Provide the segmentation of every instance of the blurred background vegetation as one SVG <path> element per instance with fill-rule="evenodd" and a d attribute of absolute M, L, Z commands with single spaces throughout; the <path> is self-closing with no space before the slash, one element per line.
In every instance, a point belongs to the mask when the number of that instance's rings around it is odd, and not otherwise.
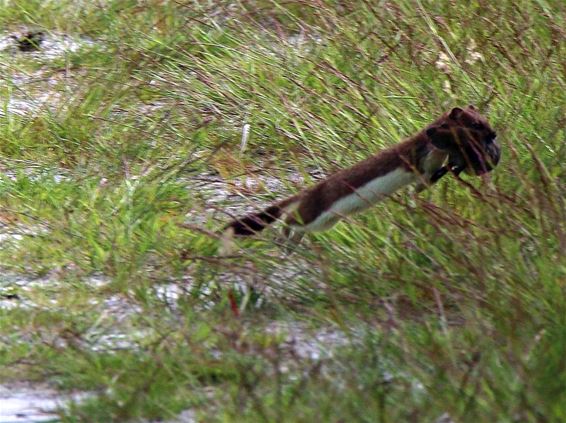
<path fill-rule="evenodd" d="M 21 0 L 3 3 L 0 12 L 3 35 L 0 128 L 0 213 L 1 233 L 0 381 L 43 381 L 64 392 L 80 390 L 87 396 L 59 412 L 64 421 L 113 421 L 174 419 L 188 409 L 196 421 L 541 422 L 566 421 L 566 106 L 566 5 L 560 0 L 484 1 L 348 1 L 59 1 Z M 217 232 L 230 217 L 265 205 L 416 132 L 451 106 L 477 105 L 498 131 L 503 160 L 489 178 L 448 178 L 416 197 L 406 191 L 325 233 L 309 236 L 297 251 L 287 255 L 276 230 L 242 243 L 234 256 L 219 258 Z M 17 41 L 33 31 L 46 34 L 36 50 L 20 52 Z M 245 150 L 241 146 L 244 125 L 251 129 Z"/>

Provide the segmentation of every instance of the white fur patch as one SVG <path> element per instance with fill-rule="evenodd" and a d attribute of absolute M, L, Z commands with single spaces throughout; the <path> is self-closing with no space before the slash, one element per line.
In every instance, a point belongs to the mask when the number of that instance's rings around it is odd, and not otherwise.
<path fill-rule="evenodd" d="M 424 158 L 423 162 L 423 166 L 427 180 L 432 176 L 432 174 L 440 168 L 448 157 L 447 153 L 441 150 L 435 149 L 427 154 Z"/>
<path fill-rule="evenodd" d="M 418 177 L 413 173 L 399 168 L 389 173 L 374 179 L 359 188 L 353 193 L 335 202 L 330 209 L 325 211 L 312 222 L 305 226 L 301 227 L 293 227 L 295 229 L 306 232 L 320 231 L 327 229 L 333 225 L 341 218 L 350 214 L 361 211 L 370 207 L 404 186 L 414 182 Z"/>

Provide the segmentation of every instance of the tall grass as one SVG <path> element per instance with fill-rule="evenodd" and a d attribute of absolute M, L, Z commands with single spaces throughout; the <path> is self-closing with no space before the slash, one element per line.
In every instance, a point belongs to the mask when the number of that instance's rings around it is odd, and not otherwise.
<path fill-rule="evenodd" d="M 29 23 L 94 39 L 95 44 L 41 66 L 42 73 L 65 71 L 76 88 L 62 91 L 65 101 L 34 116 L 0 116 L 2 164 L 10 173 L 0 182 L 0 218 L 9 225 L 25 229 L 22 241 L 2 245 L 0 261 L 6 272 L 53 280 L 49 287 L 17 288 L 22 305 L 0 311 L 2 377 L 48 381 L 63 390 L 80 389 L 92 395 L 61 413 L 65 421 L 122 421 L 144 418 L 171 418 L 191 407 L 203 421 L 438 421 L 563 421 L 566 417 L 566 309 L 564 287 L 566 280 L 566 174 L 564 44 L 566 8 L 560 1 L 441 2 L 279 2 L 258 0 L 251 2 L 106 2 L 102 5 L 27 1 L 6 4 L 0 15 L 6 29 Z M 262 206 L 415 132 L 451 106 L 477 104 L 496 129 L 503 149 L 502 163 L 486 178 L 447 178 L 418 197 L 406 191 L 323 234 L 312 235 L 292 254 L 285 251 L 275 230 L 241 244 L 235 256 L 218 258 L 216 231 L 233 215 Z M 333 332 L 339 341 L 326 341 L 320 356 L 304 354 L 302 343 L 289 343 L 289 336 L 317 340 L 321 330 Z M 10 74 L 37 71 L 37 61 L 5 54 Z M 103 346 L 105 336 L 127 334 L 127 347 Z M 158 289 L 175 285 L 181 294 L 172 304 Z M 252 129 L 246 151 L 239 151 L 244 124 Z M 87 282 L 91 275 L 101 275 L 109 281 L 100 287 Z M 221 192 L 210 175 L 226 182 Z M 287 332 L 273 329 L 274 323 L 287 325 Z M 118 311 L 107 307 L 118 300 Z"/>

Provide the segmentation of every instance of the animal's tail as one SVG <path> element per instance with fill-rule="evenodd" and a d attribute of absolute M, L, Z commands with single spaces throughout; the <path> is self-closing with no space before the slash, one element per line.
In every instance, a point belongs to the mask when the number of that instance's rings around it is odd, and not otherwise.
<path fill-rule="evenodd" d="M 284 212 L 286 212 L 287 207 L 296 200 L 294 196 L 273 205 L 260 212 L 251 214 L 238 218 L 231 222 L 225 227 L 225 231 L 231 231 L 233 235 L 240 236 L 249 236 L 259 232 L 272 223 L 281 217 Z"/>

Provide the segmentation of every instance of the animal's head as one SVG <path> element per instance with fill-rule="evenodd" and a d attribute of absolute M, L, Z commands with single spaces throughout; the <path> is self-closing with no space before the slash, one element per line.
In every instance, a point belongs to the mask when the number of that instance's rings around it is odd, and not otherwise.
<path fill-rule="evenodd" d="M 500 146 L 496 143 L 496 133 L 490 126 L 486 118 L 479 113 L 475 107 L 471 105 L 464 109 L 455 107 L 426 129 L 426 133 L 433 145 L 438 148 L 447 152 L 449 156 L 449 166 L 457 167 L 459 171 L 464 170 L 468 173 L 480 175 L 490 171 L 498 164 L 501 154 Z"/>

